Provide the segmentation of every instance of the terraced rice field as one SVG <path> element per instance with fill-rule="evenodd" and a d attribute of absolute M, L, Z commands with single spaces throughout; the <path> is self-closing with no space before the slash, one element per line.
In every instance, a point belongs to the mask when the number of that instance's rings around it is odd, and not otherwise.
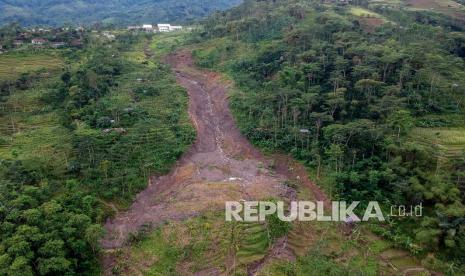
<path fill-rule="evenodd" d="M 428 149 L 432 149 L 436 151 L 438 155 L 448 158 L 454 158 L 464 154 L 465 150 L 465 128 L 416 128 L 412 131 L 411 138 L 412 140 Z"/>
<path fill-rule="evenodd" d="M 269 247 L 270 243 L 265 225 L 258 223 L 226 223 L 221 215 L 211 213 L 182 222 L 171 222 L 149 234 L 130 248 L 119 249 L 114 256 L 117 264 L 113 269 L 124 275 L 144 274 L 155 275 L 170 274 L 187 275 L 194 271 L 206 274 L 211 273 L 215 276 L 218 271 L 233 273 L 246 273 L 246 266 L 264 257 Z"/>
<path fill-rule="evenodd" d="M 409 9 L 414 10 L 425 10 L 442 13 L 458 19 L 465 20 L 465 7 L 461 4 L 454 1 L 448 0 L 406 0 L 406 5 Z"/>
<path fill-rule="evenodd" d="M 71 147 L 71 137 L 69 131 L 62 126 L 59 121 L 59 116 L 54 112 L 50 112 L 46 110 L 44 105 L 40 100 L 40 96 L 47 91 L 46 84 L 49 80 L 45 79 L 37 87 L 26 90 L 15 91 L 6 102 L 0 103 L 0 159 L 37 160 L 58 172 L 64 172 L 68 163 Z"/>
<path fill-rule="evenodd" d="M 46 51 L 47 52 L 12 52 L 0 55 L 0 80 L 13 79 L 20 75 L 22 73 L 37 71 L 42 70 L 42 69 L 46 72 L 52 71 L 60 68 L 63 66 L 63 62 L 58 53 Z"/>
<path fill-rule="evenodd" d="M 370 5 L 382 6 L 386 7 L 395 8 L 399 8 L 404 5 L 405 1 L 401 0 L 371 0 L 370 3 Z"/>
<path fill-rule="evenodd" d="M 405 0 L 407 1 L 399 0 L 370 0 L 370 6 L 372 7 L 376 6 L 381 7 L 389 7 L 395 9 L 401 8 L 413 11 L 427 11 L 441 13 L 452 17 L 461 20 L 465 20 L 465 6 L 455 1 L 449 0 Z"/>
<path fill-rule="evenodd" d="M 454 1 L 448 0 L 408 0 L 406 4 L 414 8 L 421 9 L 430 9 L 449 10 L 463 10 L 464 6 Z"/>

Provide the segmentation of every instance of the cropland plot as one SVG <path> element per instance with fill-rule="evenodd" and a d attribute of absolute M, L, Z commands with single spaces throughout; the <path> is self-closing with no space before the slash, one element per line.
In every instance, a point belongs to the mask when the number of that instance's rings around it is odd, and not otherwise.
<path fill-rule="evenodd" d="M 49 126 L 52 120 L 54 125 L 56 123 L 56 119 L 50 118 L 53 116 L 46 111 L 46 107 L 40 98 L 47 90 L 47 81 L 43 78 L 39 83 L 35 84 L 34 87 L 26 90 L 12 89 L 11 95 L 7 97 L 6 101 L 0 103 L 0 118 L 4 118 L 0 122 L 0 133 L 11 135 L 24 130 L 33 128 L 35 129 L 44 126 Z"/>
<path fill-rule="evenodd" d="M 465 19 L 465 7 L 461 4 L 454 1 L 446 0 L 409 0 L 405 3 L 409 9 L 418 10 L 426 10 L 439 12 L 456 18 Z"/>
<path fill-rule="evenodd" d="M 427 148 L 431 148 L 437 150 L 438 154 L 442 155 L 442 156 L 451 158 L 460 156 L 464 154 L 465 150 L 465 128 L 415 128 L 412 132 L 411 137 L 415 142 L 421 144 Z"/>
<path fill-rule="evenodd" d="M 63 64 L 63 62 L 57 53 L 53 52 L 11 52 L 0 56 L 0 80 L 15 79 L 22 73 L 30 72 L 45 69 L 45 71 L 53 71 L 59 69 Z"/>
<path fill-rule="evenodd" d="M 369 2 L 370 4 L 370 6 L 380 6 L 394 8 L 399 8 L 403 6 L 404 6 L 405 2 L 400 0 L 373 0 Z"/>
<path fill-rule="evenodd" d="M 69 132 L 60 124 L 59 117 L 55 112 L 47 112 L 44 105 L 40 100 L 40 97 L 46 88 L 39 84 L 37 87 L 27 90 L 14 92 L 8 99 L 8 101 L 0 105 L 1 110 L 0 117 L 0 158 L 6 159 L 29 160 L 35 160 L 61 173 L 65 171 L 71 152 L 71 137 Z"/>
<path fill-rule="evenodd" d="M 408 0 L 406 4 L 414 8 L 423 9 L 440 9 L 459 10 L 463 10 L 464 6 L 454 1 L 446 0 Z"/>
<path fill-rule="evenodd" d="M 364 8 L 354 6 L 350 8 L 350 13 L 356 16 L 363 17 L 372 17 L 381 18 L 381 15 L 377 14 L 377 13 Z"/>
<path fill-rule="evenodd" d="M 149 48 L 153 52 L 155 59 L 156 60 L 169 53 L 174 49 L 180 45 L 183 44 L 186 39 L 187 35 L 184 35 L 184 33 L 178 33 L 174 32 L 176 33 L 163 33 L 158 35 L 157 39 L 154 39 Z"/>

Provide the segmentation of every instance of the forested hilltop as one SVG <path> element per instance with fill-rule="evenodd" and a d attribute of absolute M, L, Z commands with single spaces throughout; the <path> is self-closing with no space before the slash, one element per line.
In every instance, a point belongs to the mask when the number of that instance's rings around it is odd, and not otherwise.
<path fill-rule="evenodd" d="M 167 0 L 140 1 L 126 0 L 105 0 L 101 1 L 87 0 L 75 1 L 37 0 L 33 1 L 23 0 L 2 0 L 0 3 L 0 24 L 4 24 L 13 22 L 17 22 L 23 25 L 46 25 L 59 26 L 65 23 L 87 25 L 101 22 L 105 24 L 111 24 L 119 26 L 124 26 L 130 24 L 169 22 L 183 22 L 206 16 L 216 10 L 224 10 L 240 3 L 240 0 L 179 0 L 175 1 Z"/>
<path fill-rule="evenodd" d="M 231 97 L 231 105 L 242 131 L 256 144 L 266 150 L 279 150 L 288 152 L 308 165 L 314 173 L 315 179 L 333 199 L 369 201 L 377 200 L 384 204 L 388 214 L 390 205 L 414 205 L 422 203 L 425 208 L 423 217 L 391 218 L 386 225 L 373 225 L 372 230 L 426 260 L 434 256 L 452 263 L 450 272 L 464 264 L 465 248 L 465 114 L 464 110 L 465 90 L 465 29 L 462 6 L 452 1 L 447 6 L 437 1 L 423 1 L 420 7 L 413 0 L 404 5 L 395 1 L 356 1 L 358 6 L 346 4 L 336 5 L 328 1 L 248 1 L 227 12 L 215 14 L 203 22 L 204 30 L 197 33 L 193 39 L 198 44 L 194 53 L 199 66 L 225 72 L 235 80 L 238 89 Z"/>

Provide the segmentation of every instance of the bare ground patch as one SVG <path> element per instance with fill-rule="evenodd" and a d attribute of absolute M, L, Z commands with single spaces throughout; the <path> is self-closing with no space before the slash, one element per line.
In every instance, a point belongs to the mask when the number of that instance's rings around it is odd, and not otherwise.
<path fill-rule="evenodd" d="M 386 21 L 380 18 L 370 17 L 360 17 L 358 20 L 362 29 L 366 32 L 369 33 L 374 33 L 378 27 L 384 24 L 385 22 Z"/>

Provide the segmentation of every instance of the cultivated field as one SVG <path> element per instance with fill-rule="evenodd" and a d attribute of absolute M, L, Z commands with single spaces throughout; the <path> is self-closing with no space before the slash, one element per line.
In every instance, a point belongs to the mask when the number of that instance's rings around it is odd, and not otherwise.
<path fill-rule="evenodd" d="M 379 14 L 364 8 L 354 6 L 350 8 L 350 11 L 353 15 L 361 17 L 372 17 L 381 18 L 381 16 Z"/>
<path fill-rule="evenodd" d="M 465 150 L 465 128 L 417 128 L 412 131 L 412 138 L 418 143 L 426 147 L 426 148 L 435 150 L 440 156 L 450 158 L 455 158 L 460 156 L 464 154 Z"/>
<path fill-rule="evenodd" d="M 463 10 L 464 6 L 454 1 L 446 0 L 408 0 L 406 5 L 419 9 L 428 9 L 449 10 Z"/>
<path fill-rule="evenodd" d="M 465 7 L 461 4 L 454 1 L 448 0 L 406 0 L 406 5 L 409 9 L 414 10 L 426 10 L 441 13 L 453 17 L 457 19 L 465 20 Z"/>
<path fill-rule="evenodd" d="M 63 65 L 63 61 L 61 59 L 58 55 L 58 53 L 54 53 L 50 51 L 45 52 L 12 52 L 0 55 L 0 80 L 8 79 L 12 79 L 23 73 L 42 70 L 48 71 L 53 70 L 59 69 Z"/>

